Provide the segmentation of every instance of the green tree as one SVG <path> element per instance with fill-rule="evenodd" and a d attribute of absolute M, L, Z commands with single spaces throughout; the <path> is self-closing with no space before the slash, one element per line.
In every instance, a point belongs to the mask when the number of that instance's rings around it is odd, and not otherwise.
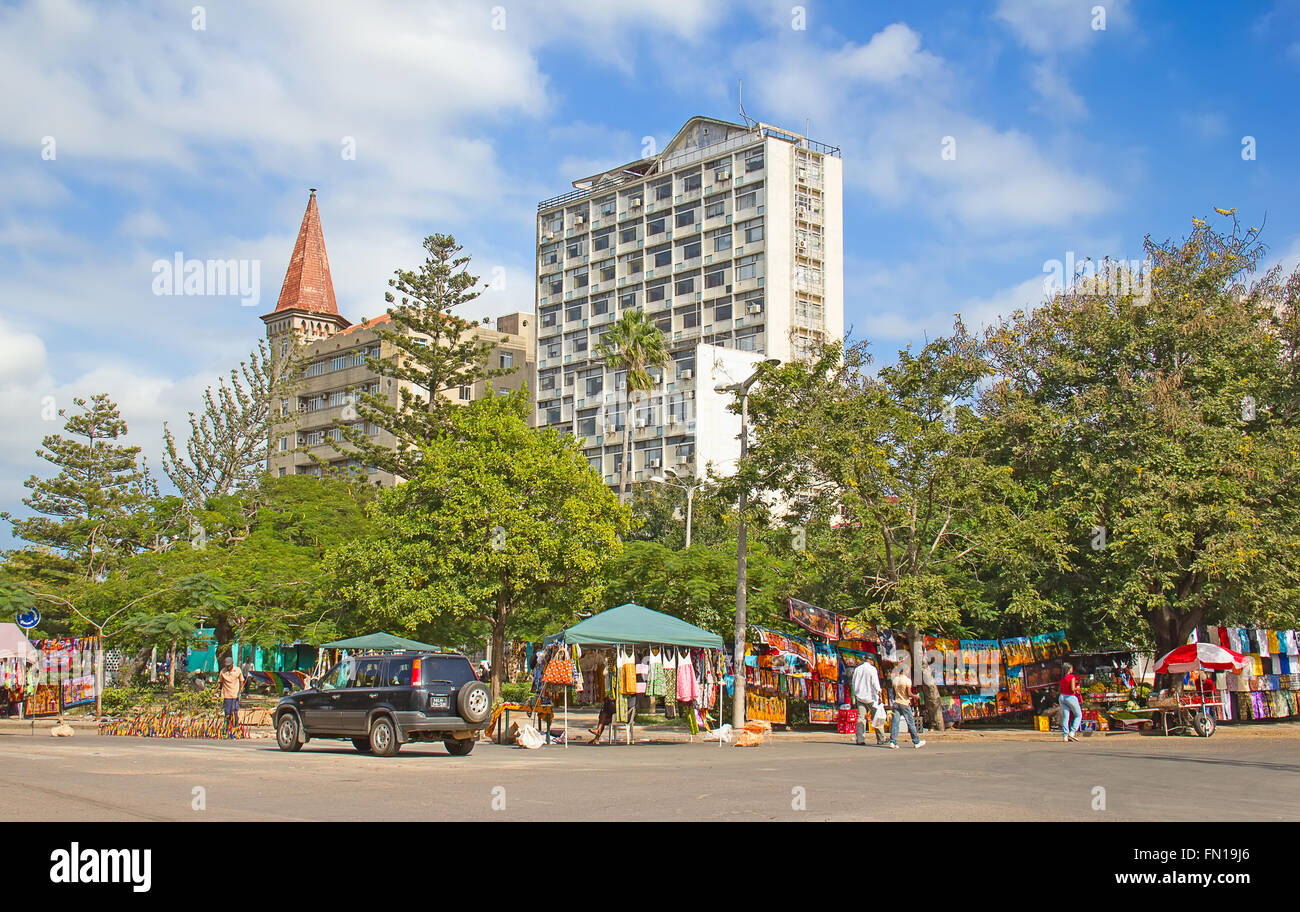
<path fill-rule="evenodd" d="M 277 416 L 276 400 L 289 394 L 296 372 L 293 352 L 278 357 L 268 350 L 265 342 L 259 342 L 258 347 L 230 373 L 229 383 L 221 377 L 215 390 L 209 386 L 204 393 L 202 414 L 189 413 L 190 435 L 182 455 L 170 429 L 164 424 L 163 470 L 192 509 L 199 509 L 211 498 L 254 487 L 258 478 L 266 469 L 273 423 L 284 421 L 287 416 Z"/>
<path fill-rule="evenodd" d="M 1001 443 L 996 456 L 1035 494 L 1040 511 L 1051 510 L 1068 519 L 1075 557 L 1052 581 L 1052 598 L 1068 607 L 1077 632 L 1110 631 L 1165 651 L 1182 644 L 1198 624 L 1248 622 L 1293 626 L 1300 618 L 1296 568 L 1300 560 L 1300 453 L 1296 315 L 1300 273 L 1282 282 L 1277 272 L 1251 280 L 1263 249 L 1255 229 L 1242 230 L 1232 210 L 1220 210 L 1232 227 L 1220 232 L 1199 218 L 1182 243 L 1147 241 L 1149 286 L 1115 267 L 1076 282 L 1030 313 L 1018 313 L 987 333 L 996 376 L 981 406 Z"/>
<path fill-rule="evenodd" d="M 22 502 L 38 515 L 17 520 L 10 513 L 0 513 L 12 525 L 16 536 L 38 546 L 33 559 L 48 558 L 47 566 L 38 573 L 93 579 L 103 576 L 138 546 L 139 525 L 133 515 L 157 490 L 140 456 L 140 446 L 124 446 L 116 442 L 127 433 L 127 426 L 108 394 L 96 394 L 89 400 L 74 398 L 79 413 L 69 416 L 61 409 L 67 435 L 46 435 L 37 454 L 59 470 L 55 477 L 43 479 L 33 475 L 23 485 L 33 493 Z"/>
<path fill-rule="evenodd" d="M 424 448 L 418 471 L 406 483 L 383 491 L 373 517 L 382 535 L 335 550 L 329 562 L 340 596 L 370 622 L 443 642 L 464 642 L 488 632 L 492 649 L 492 692 L 499 696 L 505 641 L 520 625 L 563 624 L 601 603 L 607 566 L 618 554 L 630 517 L 588 465 L 577 442 L 554 431 L 529 428 L 525 394 L 485 398 L 449 414 L 447 427 Z"/>
<path fill-rule="evenodd" d="M 511 373 L 514 369 L 489 369 L 487 360 L 494 344 L 472 332 L 479 324 L 452 312 L 478 298 L 478 277 L 468 273 L 469 258 L 451 235 L 433 234 L 423 241 L 428 257 L 418 270 L 398 270 L 388 284 L 396 290 L 385 293 L 393 328 L 375 327 L 376 335 L 396 351 L 391 358 L 368 358 L 367 367 L 380 377 L 398 381 L 398 403 L 390 404 L 385 393 L 359 392 L 356 403 L 357 416 L 394 434 L 397 443 L 391 448 L 355 429 L 344 425 L 341 436 L 351 449 L 336 447 L 342 452 L 359 452 L 362 462 L 406 478 L 414 477 L 425 447 L 448 426 L 448 414 L 459 407 L 448 395 L 462 386 Z"/>
<path fill-rule="evenodd" d="M 625 310 L 602 336 L 600 342 L 593 351 L 593 357 L 602 361 L 608 369 L 624 372 L 624 409 L 623 414 L 624 438 L 620 480 L 620 502 L 625 500 L 631 475 L 632 441 L 634 423 L 632 410 L 635 403 L 656 386 L 651 370 L 665 368 L 670 359 L 662 332 L 656 327 L 650 317 L 640 310 Z"/>

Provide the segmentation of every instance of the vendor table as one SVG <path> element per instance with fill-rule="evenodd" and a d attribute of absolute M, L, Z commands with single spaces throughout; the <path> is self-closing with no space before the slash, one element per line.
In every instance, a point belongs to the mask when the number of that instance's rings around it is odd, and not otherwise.
<path fill-rule="evenodd" d="M 484 731 L 491 733 L 500 722 L 499 732 L 495 739 L 498 744 L 509 744 L 510 713 L 515 712 L 537 717 L 538 724 L 545 720 L 544 732 L 548 745 L 550 741 L 550 730 L 554 715 L 554 706 L 548 704 L 504 703 L 496 707 Z"/>

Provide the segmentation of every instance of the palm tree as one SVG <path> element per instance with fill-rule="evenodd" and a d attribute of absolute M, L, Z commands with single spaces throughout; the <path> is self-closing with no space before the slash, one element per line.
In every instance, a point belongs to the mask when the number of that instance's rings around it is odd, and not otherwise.
<path fill-rule="evenodd" d="M 634 393 L 648 393 L 656 385 L 649 371 L 653 368 L 664 368 L 670 360 L 664 336 L 645 313 L 639 310 L 627 310 L 611 325 L 593 352 L 593 357 L 602 361 L 607 368 L 625 371 L 624 441 L 620 485 L 620 500 L 625 499 L 630 473 L 633 422 L 631 410 Z"/>

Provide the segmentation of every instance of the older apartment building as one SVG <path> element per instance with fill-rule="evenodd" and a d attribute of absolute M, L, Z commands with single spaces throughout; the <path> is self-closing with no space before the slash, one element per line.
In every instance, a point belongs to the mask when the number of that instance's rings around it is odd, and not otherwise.
<path fill-rule="evenodd" d="M 315 193 L 312 189 L 275 311 L 263 316 L 268 342 L 277 354 L 289 351 L 295 337 L 303 346 L 303 373 L 291 395 L 278 403 L 279 422 L 273 430 L 268 468 L 274 475 L 321 474 L 321 466 L 312 456 L 334 467 L 359 466 L 359 461 L 337 451 L 330 441 L 342 442 L 340 427 L 348 425 L 378 439 L 382 445 L 395 445 L 392 435 L 377 426 L 360 420 L 354 404 L 357 392 L 379 393 L 395 406 L 403 383 L 379 376 L 365 366 L 368 357 L 387 359 L 396 356 L 395 347 L 379 338 L 375 328 L 392 328 L 392 319 L 386 314 L 354 325 L 338 312 Z M 534 389 L 535 315 L 516 312 L 496 318 L 495 326 L 476 326 L 471 333 L 494 344 L 488 366 L 516 368 L 515 372 L 492 381 L 496 390 Z M 486 394 L 486 384 L 482 381 L 455 391 L 449 398 L 466 403 Z M 383 487 L 398 481 L 391 474 L 366 467 L 372 481 Z M 426 391 L 410 388 L 421 396 Z"/>
<path fill-rule="evenodd" d="M 588 462 L 612 486 L 620 481 L 624 424 L 630 419 L 634 427 L 633 479 L 644 482 L 671 467 L 680 477 L 703 475 L 708 465 L 725 475 L 738 457 L 737 427 L 725 407 L 731 396 L 714 392 L 714 385 L 741 380 L 761 358 L 795 359 L 807 356 L 816 344 L 843 336 L 842 165 L 839 150 L 764 123 L 738 124 L 697 116 L 686 123 L 661 153 L 573 182 L 574 191 L 539 203 L 537 229 L 537 422 L 583 437 Z M 623 415 L 623 377 L 591 357 L 606 327 L 628 308 L 650 313 L 668 341 L 672 359 L 653 394 L 629 416 Z"/>

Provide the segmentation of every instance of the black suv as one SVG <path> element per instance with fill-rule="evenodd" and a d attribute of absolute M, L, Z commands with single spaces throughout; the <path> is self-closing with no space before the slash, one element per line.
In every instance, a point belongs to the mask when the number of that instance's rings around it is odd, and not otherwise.
<path fill-rule="evenodd" d="M 275 710 L 276 741 L 282 751 L 296 751 L 312 737 L 350 739 L 357 750 L 385 757 L 396 755 L 402 742 L 442 740 L 451 754 L 463 757 L 473 750 L 476 733 L 486 727 L 492 705 L 488 686 L 478 680 L 467 658 L 460 654 L 408 652 L 347 658 L 326 672 L 313 687 L 284 697 Z"/>

